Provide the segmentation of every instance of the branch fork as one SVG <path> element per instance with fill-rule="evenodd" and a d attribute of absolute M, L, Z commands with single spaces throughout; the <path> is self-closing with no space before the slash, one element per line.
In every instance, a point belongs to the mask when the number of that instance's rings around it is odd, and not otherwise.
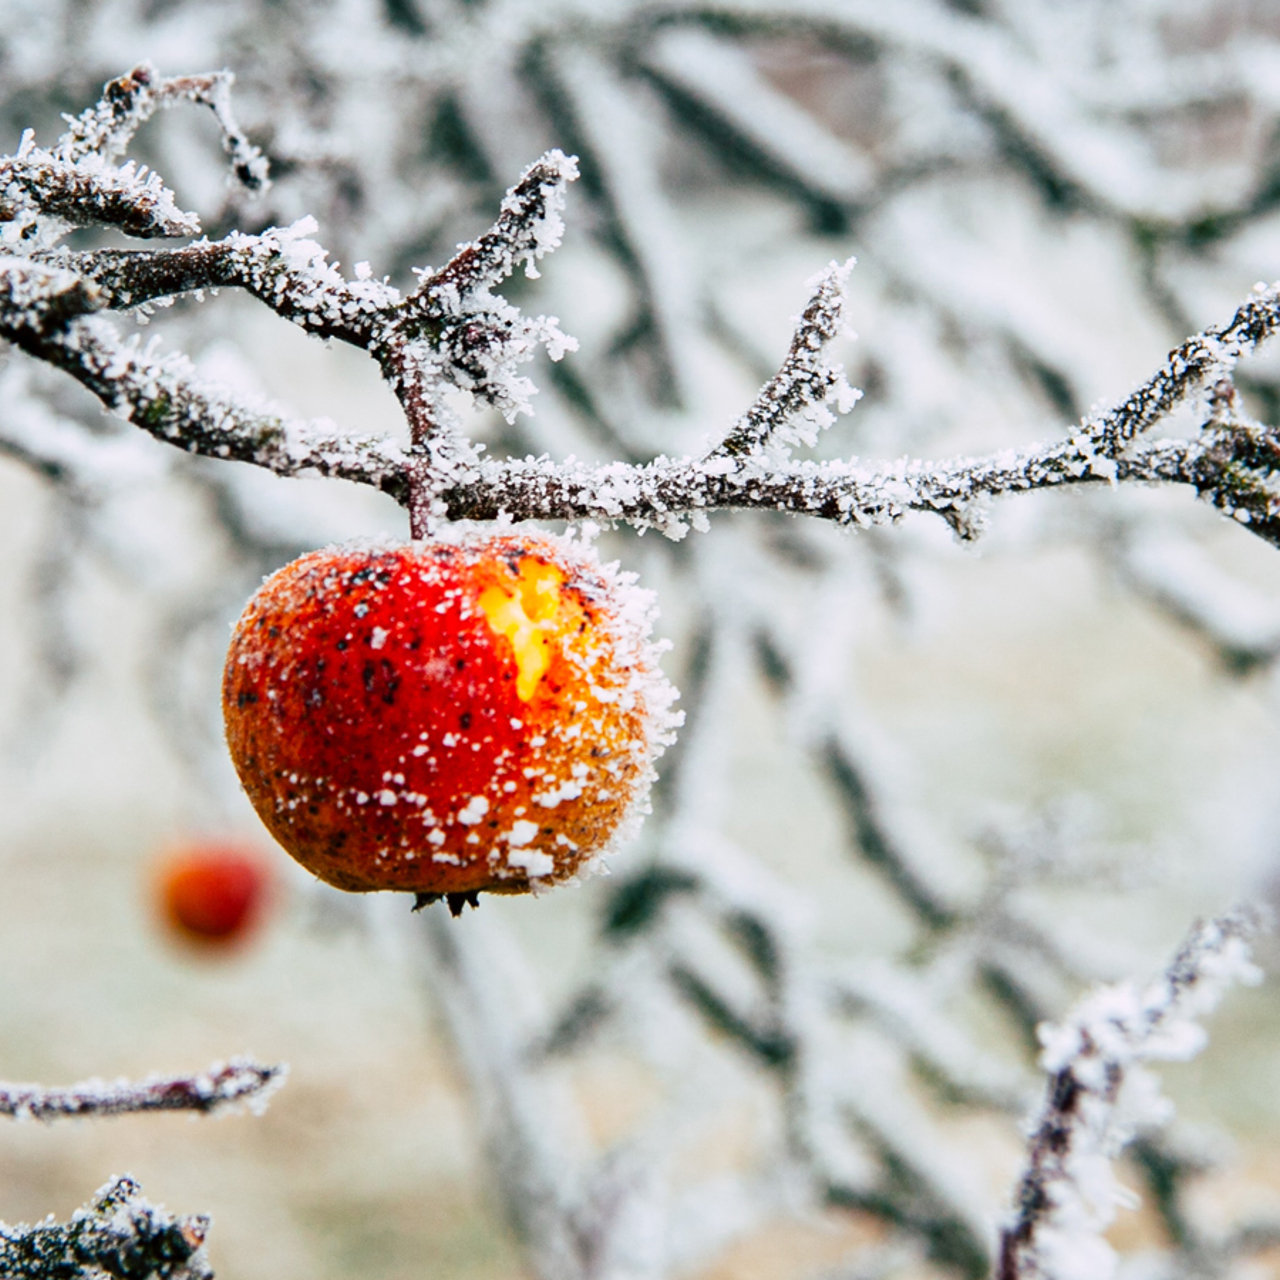
<path fill-rule="evenodd" d="M 1272 429 L 1224 417 L 1216 390 L 1200 434 L 1190 439 L 1153 438 L 1151 433 L 1175 407 L 1209 388 L 1229 387 L 1234 364 L 1280 327 L 1280 290 L 1257 290 L 1226 326 L 1192 337 L 1121 404 L 1090 415 L 1064 440 L 979 458 L 883 463 L 794 459 L 790 456 L 859 397 L 826 353 L 843 328 L 844 285 L 853 263 L 833 264 L 816 279 L 784 363 L 751 405 L 703 456 L 595 466 L 540 459 L 485 460 L 451 413 L 445 393 L 456 388 L 512 417 L 530 410 L 533 383 L 518 372 L 541 348 L 556 360 L 576 346 L 551 316 L 526 317 L 495 290 L 519 266 L 536 275 L 538 260 L 560 243 L 565 186 L 578 175 L 574 159 L 552 150 L 531 166 L 506 196 L 494 225 L 438 270 L 424 268 L 408 296 L 363 269 L 348 281 L 314 238 L 315 221 L 166 250 L 63 251 L 56 243 L 75 219 L 146 236 L 192 235 L 191 215 L 181 214 L 157 177 L 114 163 L 138 126 L 160 105 L 189 99 L 214 107 L 237 175 L 251 186 L 266 182 L 265 169 L 232 117 L 225 74 L 164 80 L 143 66 L 107 86 L 102 102 L 75 120 L 53 151 L 43 151 L 26 135 L 17 155 L 0 161 L 1 236 L 10 256 L 0 261 L 0 336 L 73 375 L 113 409 L 154 435 L 193 453 L 250 462 L 287 476 L 307 471 L 375 485 L 409 508 L 414 536 L 427 536 L 441 519 L 617 520 L 679 536 L 718 509 L 771 509 L 861 526 L 896 521 L 911 510 L 940 514 L 962 538 L 976 536 L 984 504 L 1000 495 L 1084 483 L 1183 483 L 1268 541 L 1280 545 L 1280 486 L 1273 476 L 1280 445 Z M 164 357 L 122 341 L 105 314 L 223 286 L 241 287 L 316 336 L 348 342 L 370 352 L 400 399 L 410 426 L 411 448 L 287 419 L 201 382 L 181 356 Z"/>

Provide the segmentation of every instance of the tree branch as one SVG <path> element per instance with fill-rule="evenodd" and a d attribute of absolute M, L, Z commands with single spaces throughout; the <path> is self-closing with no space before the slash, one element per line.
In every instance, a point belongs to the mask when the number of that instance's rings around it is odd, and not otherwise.
<path fill-rule="evenodd" d="M 554 463 L 549 460 L 487 462 L 478 466 L 476 480 L 444 492 L 451 518 L 492 519 L 503 513 L 518 519 L 571 520 L 587 518 L 619 521 L 680 532 L 682 519 L 696 513 L 730 509 L 775 510 L 818 517 L 842 524 L 869 525 L 894 521 L 912 510 L 933 512 L 963 523 L 969 510 L 984 498 L 1105 480 L 1089 469 L 1095 457 L 1069 441 L 1020 452 L 1010 451 L 984 458 L 927 462 L 907 459 L 895 464 L 802 461 L 778 464 L 739 460 L 707 465 L 692 459 L 660 459 L 642 466 Z M 1141 445 L 1116 464 L 1116 480 L 1197 483 L 1206 479 L 1208 450 L 1194 442 L 1175 440 Z"/>
<path fill-rule="evenodd" d="M 77 1211 L 66 1225 L 49 1220 L 32 1226 L 0 1224 L 0 1274 L 9 1280 L 101 1280 L 104 1276 L 122 1280 L 214 1280 L 203 1246 L 211 1221 L 205 1216 L 174 1217 L 161 1208 L 150 1204 L 142 1195 L 140 1185 L 128 1177 L 118 1177 L 100 1189 L 90 1204 Z"/>
<path fill-rule="evenodd" d="M 578 177 L 576 160 L 552 149 L 527 169 L 504 197 L 496 223 L 475 242 L 462 246 L 446 266 L 435 273 L 424 272 L 421 285 L 408 301 L 429 314 L 458 304 L 466 295 L 496 287 L 522 264 L 530 278 L 537 278 L 536 261 L 558 246 L 565 230 L 562 218 L 566 185 Z"/>
<path fill-rule="evenodd" d="M 413 533 L 423 537 L 437 518 L 623 521 L 680 535 L 715 509 L 773 509 L 856 525 L 890 522 L 915 509 L 942 515 L 963 538 L 977 534 L 985 501 L 1005 494 L 1100 481 L 1184 483 L 1271 542 L 1280 545 L 1280 438 L 1230 412 L 1232 366 L 1280 326 L 1280 289 L 1262 290 L 1244 304 L 1226 327 L 1192 337 L 1144 384 L 1113 409 L 1089 415 L 1067 439 L 1029 449 L 935 462 L 790 461 L 785 455 L 855 400 L 839 368 L 826 363 L 825 348 L 841 326 L 844 268 L 832 267 L 819 278 L 782 368 L 707 457 L 596 465 L 535 459 L 482 462 L 443 399 L 446 387 L 460 388 L 513 418 L 528 409 L 534 386 L 516 370 L 543 345 L 554 359 L 574 345 L 548 316 L 529 318 L 491 290 L 523 262 L 528 268 L 559 243 L 564 186 L 577 174 L 573 160 L 554 150 L 532 165 L 505 198 L 495 226 L 422 282 L 408 297 L 362 273 L 347 282 L 311 235 L 315 221 L 160 253 L 107 250 L 77 254 L 54 251 L 44 243 L 59 231 L 36 227 L 37 248 L 0 262 L 0 335 L 71 374 L 109 406 L 158 437 L 194 453 L 249 462 L 288 476 L 307 470 L 373 485 L 410 507 Z M 414 449 L 294 423 L 199 382 L 182 356 L 162 359 L 121 340 L 98 310 L 128 307 L 220 285 L 241 286 L 308 331 L 365 348 L 377 358 L 408 415 Z M 126 141 L 151 90 L 145 77 L 114 106 L 111 92 L 67 134 L 60 154 L 44 153 L 35 206 L 61 199 L 57 165 L 88 165 L 101 193 L 120 189 L 130 219 L 156 215 L 153 184 L 102 162 Z M 1195 440 L 1139 441 L 1170 412 L 1205 385 L 1214 387 L 1214 408 Z M 215 77 L 160 83 L 169 98 L 222 92 Z M 115 217 L 92 192 L 77 209 L 100 219 Z M 29 136 L 11 166 L 36 154 Z"/>
<path fill-rule="evenodd" d="M 812 282 L 813 293 L 797 325 L 790 349 L 779 371 L 766 383 L 748 411 L 734 423 L 724 440 L 708 455 L 709 459 L 762 453 L 769 442 L 815 444 L 818 431 L 831 424 L 836 418 L 825 402 L 832 398 L 838 413 L 848 413 L 863 393 L 849 387 L 841 367 L 829 365 L 824 358 L 827 346 L 842 330 L 846 282 L 856 260 L 851 259 L 843 265 L 833 263 Z"/>
<path fill-rule="evenodd" d="M 156 1111 L 189 1111 L 207 1114 L 246 1102 L 256 1112 L 264 1108 L 269 1097 L 284 1082 L 286 1067 L 266 1066 L 246 1058 L 236 1058 L 226 1063 L 215 1063 L 204 1072 L 193 1076 L 151 1076 L 139 1082 L 117 1081 L 109 1084 L 95 1079 L 59 1089 L 27 1084 L 0 1084 L 0 1116 L 48 1121 L 66 1118 L 100 1117 Z"/>
<path fill-rule="evenodd" d="M 1141 1125 L 1167 1119 L 1169 1109 L 1142 1062 L 1191 1058 L 1203 1045 L 1204 1035 L 1194 1018 L 1210 1011 L 1232 981 L 1255 982 L 1261 976 L 1248 960 L 1247 939 L 1258 929 L 1257 917 L 1243 909 L 1196 927 L 1161 978 L 1142 993 L 1128 983 L 1095 991 L 1058 1027 L 1042 1028 L 1042 1064 L 1051 1075 L 1045 1100 L 1030 1141 L 1028 1163 L 1017 1192 L 1014 1221 L 1003 1231 L 997 1280 L 1055 1280 L 1062 1275 L 1108 1274 L 1114 1254 L 1102 1237 L 1122 1196 L 1108 1165 Z"/>
<path fill-rule="evenodd" d="M 222 388 L 199 380 L 186 357 L 175 355 L 159 360 L 135 341 L 122 342 L 111 325 L 98 317 L 76 322 L 49 339 L 18 327 L 0 314 L 0 334 L 27 351 L 68 372 L 114 410 L 159 439 L 204 456 L 252 463 L 284 476 L 305 472 L 355 480 L 383 490 L 402 502 L 407 502 L 407 455 L 393 440 L 327 433 L 324 423 L 304 423 L 239 402 Z"/>
<path fill-rule="evenodd" d="M 73 164 L 92 154 L 109 163 L 121 156 L 139 127 L 159 108 L 185 100 L 212 108 L 223 134 L 223 143 L 237 178 L 251 190 L 263 190 L 269 185 L 266 160 L 249 141 L 234 118 L 229 96 L 235 78 L 229 71 L 161 79 L 150 62 L 143 62 L 121 77 L 107 83 L 99 102 L 68 123 L 69 127 L 59 140 L 57 155 Z"/>
<path fill-rule="evenodd" d="M 306 217 L 288 228 L 272 228 L 254 237 L 235 232 L 220 242 L 202 241 L 182 249 L 162 251 L 105 249 L 75 253 L 58 252 L 40 255 L 38 260 L 81 276 L 98 288 L 102 309 L 117 310 L 144 306 L 153 301 L 221 287 L 241 287 L 282 315 L 322 339 L 335 339 L 367 349 L 400 303 L 399 292 L 380 282 L 369 280 L 347 281 L 327 260 L 327 252 L 308 236 L 317 229 L 314 220 Z"/>
<path fill-rule="evenodd" d="M 0 162 L 0 208 L 4 215 L 3 239 L 11 244 L 27 234 L 37 214 L 51 215 L 69 226 L 111 225 L 136 238 L 191 236 L 200 233 L 198 216 L 178 209 L 173 194 L 154 172 L 147 174 L 130 163 L 118 169 L 105 168 L 96 155 L 74 163 L 34 146 L 28 133 L 17 155 Z"/>

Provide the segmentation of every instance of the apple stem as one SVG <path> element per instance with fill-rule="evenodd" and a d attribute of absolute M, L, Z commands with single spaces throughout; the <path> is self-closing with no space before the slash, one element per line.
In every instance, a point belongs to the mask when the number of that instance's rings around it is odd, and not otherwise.
<path fill-rule="evenodd" d="M 409 426 L 412 456 L 406 470 L 408 486 L 408 510 L 411 538 L 420 540 L 432 537 L 437 523 L 432 510 L 439 487 L 434 475 L 432 442 L 439 434 L 439 424 L 425 379 L 402 342 L 395 341 L 388 343 L 381 362 L 404 412 Z"/>

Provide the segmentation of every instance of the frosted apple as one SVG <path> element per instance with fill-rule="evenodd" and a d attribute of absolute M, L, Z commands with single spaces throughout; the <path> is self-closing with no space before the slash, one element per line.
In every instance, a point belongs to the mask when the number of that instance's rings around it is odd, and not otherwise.
<path fill-rule="evenodd" d="M 580 543 L 548 535 L 507 533 L 392 546 L 326 549 L 305 555 L 272 575 L 249 603 L 235 628 L 227 659 L 223 692 L 228 744 L 243 785 L 267 828 L 293 857 L 327 883 L 351 891 L 402 890 L 433 897 L 526 891 L 575 877 L 644 802 L 656 754 L 670 737 L 674 693 L 657 668 L 657 647 L 649 641 L 650 598 Z"/>

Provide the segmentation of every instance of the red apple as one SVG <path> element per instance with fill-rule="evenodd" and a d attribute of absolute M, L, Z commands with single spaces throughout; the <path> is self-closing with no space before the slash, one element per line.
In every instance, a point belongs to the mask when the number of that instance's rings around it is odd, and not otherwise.
<path fill-rule="evenodd" d="M 245 941 L 259 922 L 269 890 L 269 876 L 262 858 L 247 850 L 228 843 L 196 843 L 174 852 L 162 862 L 157 877 L 160 912 L 169 926 L 188 942 L 221 948 Z"/>
<path fill-rule="evenodd" d="M 296 860 L 333 886 L 352 891 L 401 890 L 458 901 L 481 890 L 516 893 L 572 878 L 604 847 L 647 792 L 654 757 L 669 738 L 673 692 L 660 673 L 648 635 L 650 599 L 579 543 L 546 535 L 507 533 L 385 547 L 328 549 L 304 555 L 266 580 L 235 627 L 224 674 L 224 708 L 229 749 L 247 793 L 271 833 Z"/>

